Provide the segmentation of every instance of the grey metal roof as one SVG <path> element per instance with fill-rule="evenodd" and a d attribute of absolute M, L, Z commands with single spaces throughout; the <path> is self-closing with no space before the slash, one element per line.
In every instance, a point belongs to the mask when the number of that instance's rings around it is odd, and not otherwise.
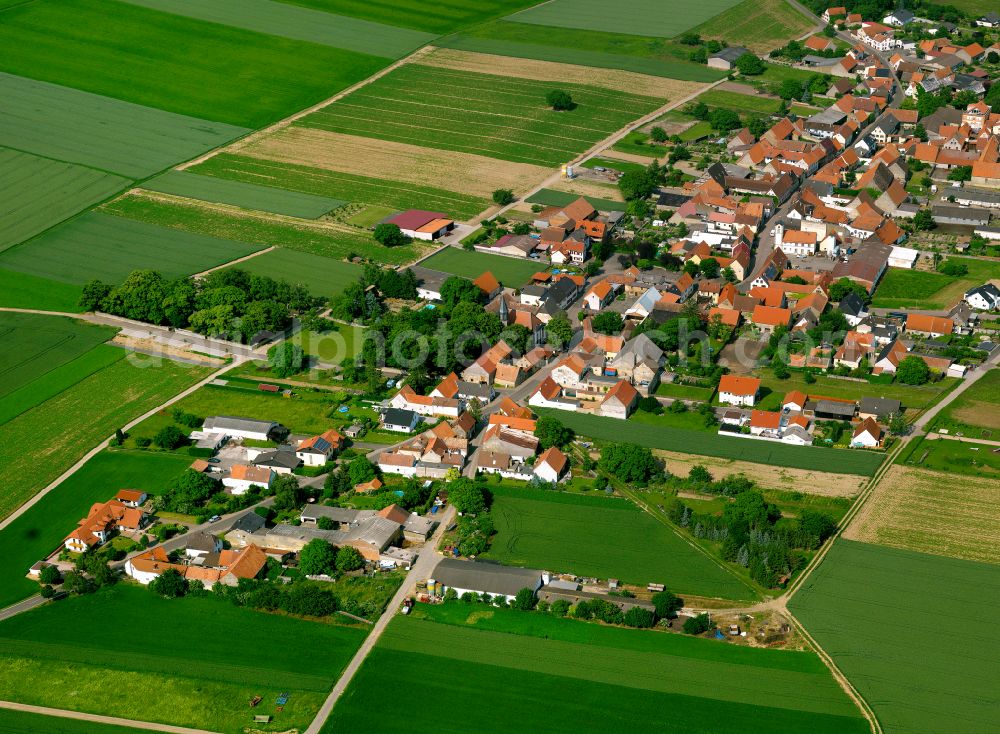
<path fill-rule="evenodd" d="M 228 430 L 234 430 L 246 432 L 254 432 L 267 433 L 273 428 L 279 425 L 276 421 L 257 420 L 243 417 L 227 416 L 213 416 L 206 418 L 204 425 L 205 430 L 219 431 L 224 432 Z"/>
<path fill-rule="evenodd" d="M 369 544 L 381 550 L 387 547 L 400 531 L 401 525 L 394 521 L 375 515 L 377 516 L 368 519 L 347 531 L 339 542 L 357 541 Z"/>
<path fill-rule="evenodd" d="M 245 513 L 232 524 L 227 532 L 240 531 L 252 533 L 264 527 L 266 523 L 263 517 L 252 511 Z"/>
<path fill-rule="evenodd" d="M 735 46 L 722 49 L 718 52 L 710 54 L 709 58 L 721 58 L 732 63 L 745 54 L 750 52 L 747 48 L 736 46 Z"/>
<path fill-rule="evenodd" d="M 434 580 L 447 586 L 486 592 L 492 594 L 516 595 L 518 591 L 526 587 L 534 590 L 539 587 L 541 580 L 541 570 L 525 569 L 485 563 L 445 558 L 440 561 L 433 572 Z"/>

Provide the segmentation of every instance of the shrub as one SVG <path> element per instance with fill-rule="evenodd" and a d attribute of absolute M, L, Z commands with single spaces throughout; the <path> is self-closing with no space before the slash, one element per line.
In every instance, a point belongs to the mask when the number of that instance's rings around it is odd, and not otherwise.
<path fill-rule="evenodd" d="M 58 568 L 52 564 L 41 569 L 39 576 L 39 581 L 43 584 L 49 585 L 58 584 L 61 580 L 61 575 Z"/>
<path fill-rule="evenodd" d="M 404 245 L 409 241 L 408 236 L 404 235 L 398 225 L 391 223 L 381 223 L 375 227 L 373 234 L 375 240 L 384 246 L 389 247 Z"/>
<path fill-rule="evenodd" d="M 492 192 L 492 199 L 495 204 L 503 206 L 514 202 L 515 198 L 512 189 L 497 189 Z"/>
<path fill-rule="evenodd" d="M 655 622 L 655 617 L 653 612 L 639 606 L 635 606 L 626 611 L 623 618 L 624 624 L 630 627 L 643 628 L 648 628 L 653 626 Z"/>
<path fill-rule="evenodd" d="M 172 450 L 177 448 L 186 443 L 187 439 L 184 433 L 176 425 L 168 425 L 159 430 L 152 439 L 153 443 L 161 448 L 168 450 Z"/>
<path fill-rule="evenodd" d="M 701 614 L 687 619 L 683 625 L 683 630 L 685 634 L 696 635 L 701 634 L 714 628 L 715 625 L 711 622 L 709 615 L 706 612 Z"/>
<path fill-rule="evenodd" d="M 567 600 L 559 599 L 552 603 L 549 610 L 553 615 L 560 617 L 565 617 L 570 609 L 570 604 Z"/>
<path fill-rule="evenodd" d="M 533 590 L 526 587 L 518 591 L 511 605 L 515 609 L 523 611 L 529 611 L 535 608 L 538 601 Z"/>
<path fill-rule="evenodd" d="M 152 443 L 152 439 L 148 437 L 136 437 L 135 442 L 136 446 L 140 448 L 148 448 Z"/>

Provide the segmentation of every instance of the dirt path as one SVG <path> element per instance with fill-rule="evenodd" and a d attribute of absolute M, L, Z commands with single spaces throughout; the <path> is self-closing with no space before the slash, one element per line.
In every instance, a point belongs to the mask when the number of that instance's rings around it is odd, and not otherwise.
<path fill-rule="evenodd" d="M 29 705 L 0 700 L 0 708 L 31 713 L 103 724 L 176 734 L 214 734 L 206 730 L 164 724 L 133 720 L 116 717 L 91 714 L 61 709 Z"/>
<path fill-rule="evenodd" d="M 1000 446 L 1000 441 L 995 440 L 971 438 L 962 436 L 948 435 L 934 432 L 926 435 L 927 440 L 947 440 L 993 446 Z"/>
<path fill-rule="evenodd" d="M 277 246 L 271 246 L 229 262 L 192 275 L 191 278 L 200 278 L 212 272 L 223 269 L 229 268 L 233 266 L 247 261 L 277 249 Z"/>

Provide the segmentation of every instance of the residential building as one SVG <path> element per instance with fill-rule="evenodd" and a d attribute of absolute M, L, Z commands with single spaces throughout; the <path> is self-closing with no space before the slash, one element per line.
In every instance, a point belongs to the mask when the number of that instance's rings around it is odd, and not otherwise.
<path fill-rule="evenodd" d="M 547 482 L 555 483 L 560 481 L 566 474 L 569 463 L 565 454 L 558 448 L 554 446 L 548 449 L 538 456 L 533 467 L 533 474 L 541 480 Z"/>
<path fill-rule="evenodd" d="M 623 420 L 627 418 L 640 398 L 638 392 L 627 380 L 620 380 L 609 390 L 602 401 L 598 410 L 599 414 L 606 417 L 611 417 Z"/>
<path fill-rule="evenodd" d="M 230 475 L 223 478 L 222 483 L 235 495 L 245 494 L 251 486 L 258 486 L 264 489 L 269 488 L 275 477 L 275 473 L 272 469 L 245 464 L 235 464 L 230 471 Z"/>
<path fill-rule="evenodd" d="M 301 440 L 295 453 L 299 460 L 306 466 L 322 466 L 329 462 L 341 448 L 344 440 L 340 433 L 331 428 L 322 434 Z"/>
<path fill-rule="evenodd" d="M 881 446 L 883 441 L 883 433 L 882 429 L 876 421 L 869 417 L 864 419 L 855 429 L 852 435 L 851 446 L 863 448 L 877 448 Z"/>
<path fill-rule="evenodd" d="M 755 403 L 760 390 L 761 380 L 757 378 L 732 375 L 723 375 L 719 384 L 718 393 L 720 402 L 731 405 L 752 407 Z"/>
<path fill-rule="evenodd" d="M 78 526 L 63 541 L 65 548 L 73 553 L 83 553 L 89 549 L 98 547 L 107 542 L 118 532 L 135 532 L 145 526 L 147 516 L 140 508 L 128 506 L 115 498 L 106 502 L 93 504 L 86 517 L 79 521 Z"/>
<path fill-rule="evenodd" d="M 408 433 L 412 432 L 416 427 L 420 421 L 420 417 L 415 411 L 394 408 L 390 408 L 382 413 L 382 426 L 385 430 L 397 432 Z"/>
<path fill-rule="evenodd" d="M 988 283 L 971 289 L 965 293 L 964 299 L 973 309 L 986 311 L 993 310 L 1000 308 L 1000 289 L 990 281 Z"/>

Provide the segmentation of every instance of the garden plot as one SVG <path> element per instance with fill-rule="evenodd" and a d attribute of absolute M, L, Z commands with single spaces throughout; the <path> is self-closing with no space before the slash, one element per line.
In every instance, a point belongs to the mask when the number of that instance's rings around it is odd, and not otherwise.
<path fill-rule="evenodd" d="M 555 27 L 638 35 L 652 35 L 667 38 L 671 38 L 711 18 L 736 4 L 737 0 L 704 0 L 696 3 L 675 1 L 666 4 L 661 0 L 619 0 L 612 12 L 604 0 L 552 0 L 507 17 L 511 21 Z"/>
<path fill-rule="evenodd" d="M 497 188 L 509 188 L 516 191 L 526 191 L 551 174 L 551 170 L 538 165 L 498 160 L 483 155 L 451 151 L 312 128 L 292 126 L 248 144 L 234 147 L 233 151 L 251 157 L 363 176 L 391 176 L 397 186 L 408 184 L 446 189 L 456 187 L 484 202 Z"/>
<path fill-rule="evenodd" d="M 131 4 L 206 21 L 301 41 L 305 41 L 371 55 L 399 58 L 434 39 L 434 35 L 408 29 L 300 7 L 270 0 L 149 0 L 124 0 Z"/>
<path fill-rule="evenodd" d="M 298 121 L 300 126 L 469 153 L 518 162 L 552 166 L 567 162 L 635 119 L 658 108 L 662 100 L 579 85 L 536 81 L 408 64 Z M 545 96 L 556 87 L 571 94 L 575 109 L 560 112 L 549 108 Z"/>
<path fill-rule="evenodd" d="M 249 131 L 244 128 L 176 114 L 44 82 L 0 72 L 0 96 L 3 100 L 4 114 L 0 116 L 0 140 L 13 148 L 133 178 L 146 176 L 225 143 Z"/>
<path fill-rule="evenodd" d="M 127 187 L 130 180 L 109 173 L 0 147 L 0 189 L 5 193 L 0 207 L 0 251 L 25 240 Z"/>

